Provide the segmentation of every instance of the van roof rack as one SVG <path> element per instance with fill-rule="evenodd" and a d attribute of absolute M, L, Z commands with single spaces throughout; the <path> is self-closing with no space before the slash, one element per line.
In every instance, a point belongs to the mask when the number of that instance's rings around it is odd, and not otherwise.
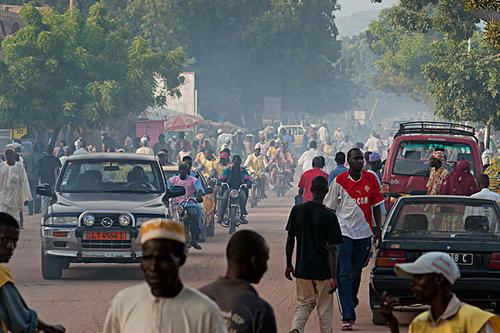
<path fill-rule="evenodd" d="M 460 124 L 445 122 L 417 121 L 413 121 L 411 122 L 407 122 L 401 123 L 398 131 L 394 137 L 397 137 L 406 134 L 437 134 L 460 135 L 473 137 L 477 141 L 478 141 L 475 135 L 475 127 Z"/>

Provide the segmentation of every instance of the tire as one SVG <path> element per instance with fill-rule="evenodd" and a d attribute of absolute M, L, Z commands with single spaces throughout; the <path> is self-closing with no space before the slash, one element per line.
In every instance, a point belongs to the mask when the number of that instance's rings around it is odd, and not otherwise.
<path fill-rule="evenodd" d="M 229 233 L 230 235 L 234 233 L 236 230 L 236 223 L 237 215 L 236 217 L 237 209 L 234 207 L 230 207 L 229 214 Z"/>
<path fill-rule="evenodd" d="M 63 270 L 63 264 L 61 260 L 61 258 L 53 256 L 48 256 L 42 255 L 41 261 L 42 271 L 42 275 L 44 279 L 49 280 L 56 280 L 61 279 Z"/>
<path fill-rule="evenodd" d="M 377 310 L 372 310 L 372 323 L 375 325 L 386 325 L 387 323 L 387 322 L 386 318 L 382 315 L 381 311 Z"/>

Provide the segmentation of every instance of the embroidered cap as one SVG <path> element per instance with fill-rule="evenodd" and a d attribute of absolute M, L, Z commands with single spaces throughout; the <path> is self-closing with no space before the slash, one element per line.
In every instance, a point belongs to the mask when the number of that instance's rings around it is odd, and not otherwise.
<path fill-rule="evenodd" d="M 184 244 L 186 243 L 185 232 L 183 224 L 175 222 L 172 220 L 166 219 L 162 219 L 158 218 L 149 220 L 142 224 L 140 230 L 141 244 L 153 239 L 165 239 L 172 240 L 180 242 Z"/>
<path fill-rule="evenodd" d="M 413 263 L 396 264 L 395 268 L 395 272 L 399 277 L 412 279 L 413 275 L 422 274 L 429 274 L 434 273 L 441 274 L 453 285 L 460 276 L 459 267 L 451 257 L 450 255 L 442 252 L 430 252 L 422 255 Z"/>

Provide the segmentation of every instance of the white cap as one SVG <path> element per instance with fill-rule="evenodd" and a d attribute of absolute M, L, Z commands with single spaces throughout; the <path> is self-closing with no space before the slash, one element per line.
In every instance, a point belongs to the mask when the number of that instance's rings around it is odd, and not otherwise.
<path fill-rule="evenodd" d="M 459 267 L 451 257 L 450 255 L 442 252 L 430 252 L 422 255 L 413 263 L 396 264 L 395 269 L 395 273 L 402 278 L 411 278 L 417 274 L 429 274 L 434 273 L 441 274 L 453 285 L 458 278 L 460 278 L 460 274 Z"/>

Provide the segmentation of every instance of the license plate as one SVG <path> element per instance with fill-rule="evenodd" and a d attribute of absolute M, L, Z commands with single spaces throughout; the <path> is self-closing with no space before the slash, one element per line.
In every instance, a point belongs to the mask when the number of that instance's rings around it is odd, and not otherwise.
<path fill-rule="evenodd" d="M 449 253 L 449 254 L 454 261 L 459 265 L 473 265 L 473 254 L 465 253 Z"/>
<path fill-rule="evenodd" d="M 95 231 L 88 231 L 84 233 L 83 238 L 85 240 L 117 240 L 115 241 L 128 240 L 129 236 L 128 232 L 124 231 L 111 231 L 107 232 Z"/>

